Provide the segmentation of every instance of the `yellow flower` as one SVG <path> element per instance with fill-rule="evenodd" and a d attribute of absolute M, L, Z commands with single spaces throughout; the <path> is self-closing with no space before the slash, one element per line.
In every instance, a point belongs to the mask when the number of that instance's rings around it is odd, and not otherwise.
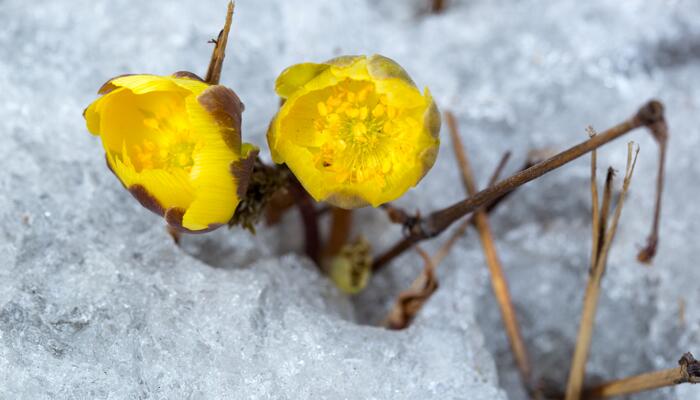
<path fill-rule="evenodd" d="M 173 76 L 131 75 L 114 78 L 106 83 L 97 93 L 103 95 L 91 104 L 84 112 L 88 130 L 101 138 L 109 167 L 121 182 L 143 206 L 164 217 L 169 224 L 181 230 L 191 232 L 204 232 L 225 224 L 231 219 L 238 204 L 245 192 L 257 149 L 250 145 L 241 143 L 241 114 L 243 106 L 236 94 L 225 86 L 207 84 L 191 73 L 177 73 Z"/>
<path fill-rule="evenodd" d="M 405 71 L 394 61 L 382 56 L 342 56 L 321 64 L 305 63 L 292 66 L 283 71 L 276 81 L 276 91 L 285 101 L 269 128 L 267 136 L 273 159 L 277 163 L 285 163 L 312 197 L 318 201 L 326 201 L 340 208 L 353 208 L 369 205 L 376 206 L 396 199 L 421 180 L 434 163 L 439 146 L 440 115 L 427 87 L 422 95 Z"/>

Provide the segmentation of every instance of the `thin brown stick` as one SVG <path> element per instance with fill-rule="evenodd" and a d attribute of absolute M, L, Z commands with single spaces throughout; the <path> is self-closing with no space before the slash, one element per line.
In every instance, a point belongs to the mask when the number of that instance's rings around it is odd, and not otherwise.
<path fill-rule="evenodd" d="M 613 187 L 612 187 L 615 170 L 611 167 L 609 167 L 607 173 L 603 191 L 602 206 L 599 214 L 598 229 L 598 239 L 596 256 L 594 260 L 592 260 L 591 271 L 595 268 L 595 264 L 597 263 L 604 244 L 610 210 L 612 199 Z"/>
<path fill-rule="evenodd" d="M 228 4 L 226 18 L 224 27 L 220 32 L 217 39 L 213 41 L 215 44 L 208 69 L 206 74 L 205 81 L 206 82 L 212 85 L 218 84 L 220 80 L 223 62 L 225 57 L 225 50 L 232 22 L 232 18 L 234 9 L 234 4 L 231 0 Z"/>
<path fill-rule="evenodd" d="M 375 273 L 387 265 L 392 260 L 406 250 L 412 247 L 414 243 L 405 240 L 401 240 L 388 250 L 375 259 L 372 266 Z M 382 206 L 387 212 L 391 221 L 395 223 L 401 223 L 405 227 L 420 219 L 420 215 L 411 216 L 403 210 L 393 206 L 386 207 Z M 462 222 L 455 231 L 455 233 L 449 241 L 455 241 L 464 234 L 468 227 L 474 223 L 474 216 L 472 215 Z M 519 171 L 523 171 L 531 167 L 541 160 L 540 156 L 542 152 L 530 152 L 526 161 Z M 496 199 L 484 208 L 489 214 L 516 190 L 508 192 Z M 498 180 L 502 171 L 498 171 L 498 174 L 493 175 L 488 187 L 493 186 Z M 501 163 L 507 162 L 507 159 L 502 159 Z M 508 158 L 511 156 L 508 152 Z"/>
<path fill-rule="evenodd" d="M 488 205 L 512 190 L 566 164 L 611 141 L 620 137 L 633 130 L 643 126 L 652 126 L 664 118 L 663 113 L 663 105 L 656 100 L 652 100 L 639 109 L 634 116 L 619 124 L 577 145 L 508 178 L 470 197 L 444 209 L 433 212 L 426 217 L 417 219 L 406 226 L 408 234 L 374 262 L 373 268 L 377 270 L 417 242 L 437 236 L 454 222 L 477 209 Z"/>
<path fill-rule="evenodd" d="M 593 150 L 591 153 L 591 181 L 590 185 L 592 205 L 592 238 L 591 261 L 591 269 L 594 269 L 595 260 L 597 259 L 600 239 L 600 208 L 598 195 L 597 178 L 597 151 Z M 596 135 L 596 134 L 592 127 L 588 127 L 589 136 L 592 137 Z"/>
<path fill-rule="evenodd" d="M 480 237 L 486 261 L 491 278 L 492 289 L 498 303 L 512 351 L 523 383 L 527 388 L 531 387 L 531 368 L 527 351 L 521 335 L 516 313 L 511 298 L 506 277 L 503 271 L 496 249 L 493 236 L 486 212 L 478 209 L 474 216 L 474 221 Z M 474 196 L 477 192 L 477 188 L 470 163 L 459 133 L 456 121 L 452 113 L 448 112 L 445 115 L 453 145 L 453 149 L 460 168 L 463 184 L 469 195 Z"/>
<path fill-rule="evenodd" d="M 679 361 L 679 367 L 646 373 L 626 378 L 605 383 L 587 390 L 583 394 L 583 398 L 587 400 L 624 395 L 686 383 L 700 383 L 700 362 L 694 359 L 692 353 L 685 353 Z"/>
<path fill-rule="evenodd" d="M 650 263 L 655 255 L 657 250 L 659 238 L 659 226 L 665 171 L 665 163 L 668 139 L 668 128 L 665 119 L 661 119 L 649 127 L 658 144 L 659 154 L 659 160 L 656 184 L 655 204 L 651 232 L 647 239 L 646 246 L 638 253 L 637 258 L 641 263 Z"/>
<path fill-rule="evenodd" d="M 409 218 L 415 218 L 405 211 L 405 210 L 390 203 L 385 203 L 380 206 L 386 213 L 389 220 L 393 223 L 404 225 L 409 222 Z M 417 218 L 418 216 L 414 217 Z"/>
<path fill-rule="evenodd" d="M 585 365 L 587 360 L 593 326 L 605 264 L 599 262 L 603 245 L 602 240 L 605 236 L 605 227 L 609 213 L 609 206 L 612 195 L 612 183 L 614 175 L 613 168 L 608 168 L 603 195 L 603 206 L 598 215 L 593 216 L 593 246 L 595 250 L 592 254 L 589 279 L 584 296 L 584 304 L 579 331 L 567 385 L 566 400 L 576 400 L 580 398 L 582 388 L 585 375 Z"/>
<path fill-rule="evenodd" d="M 437 267 L 460 237 L 472 222 L 472 218 L 463 222 L 459 229 L 450 237 L 432 257 L 429 257 L 425 251 L 420 248 L 420 246 L 415 246 L 416 250 L 424 260 L 424 268 L 408 289 L 400 293 L 392 309 L 384 320 L 382 324 L 391 329 L 403 329 L 409 326 L 415 316 L 437 288 L 437 280 L 434 273 Z M 499 163 L 491 179 L 491 184 L 497 180 L 511 154 L 508 151 L 503 157 Z"/>
<path fill-rule="evenodd" d="M 588 356 L 602 280 L 606 267 L 608 254 L 614 238 L 626 195 L 628 191 L 637 158 L 638 150 L 634 151 L 632 141 L 628 147 L 628 158 L 623 185 L 611 222 L 610 227 L 606 229 L 610 200 L 612 196 L 611 183 L 614 175 L 612 169 L 608 170 L 603 198 L 603 206 L 600 212 L 600 233 L 604 235 L 604 239 L 598 251 L 590 273 L 584 296 L 584 302 L 581 320 L 575 349 L 568 380 L 565 400 L 580 400 L 585 374 L 585 368 Z"/>
<path fill-rule="evenodd" d="M 438 250 L 433 256 L 432 260 L 435 265 L 439 265 L 446 256 L 457 241 L 457 240 L 465 234 L 469 226 L 474 223 L 474 218 L 471 216 L 465 220 L 455 229 L 453 233 L 443 245 Z M 488 186 L 493 185 L 499 178 L 511 155 L 511 152 L 506 152 L 501 159 L 490 179 Z M 497 203 L 492 203 L 493 205 Z"/>

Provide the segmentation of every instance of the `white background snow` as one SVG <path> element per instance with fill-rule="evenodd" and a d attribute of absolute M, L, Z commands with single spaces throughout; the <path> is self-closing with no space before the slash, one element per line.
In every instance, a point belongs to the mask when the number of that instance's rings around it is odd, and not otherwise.
<path fill-rule="evenodd" d="M 351 299 L 337 292 L 300 253 L 299 221 L 293 212 L 276 229 L 261 228 L 255 237 L 240 229 L 187 238 L 182 249 L 173 244 L 160 219 L 140 207 L 107 170 L 99 141 L 87 133 L 81 114 L 105 79 L 125 72 L 167 74 L 181 69 L 204 73 L 211 47 L 205 42 L 220 30 L 226 5 L 225 1 L 0 1 L 0 399 L 309 399 L 524 399 L 491 291 L 477 238 L 471 231 L 439 269 L 440 288 L 409 330 L 396 333 L 375 327 L 400 289 L 406 287 L 422 267 L 415 253 L 406 254 L 375 278 L 365 293 Z M 585 139 L 588 124 L 602 130 L 627 117 L 652 96 L 665 102 L 671 131 L 660 248 L 652 268 L 639 265 L 634 257 L 647 235 L 651 217 L 657 153 L 654 141 L 642 130 L 629 136 L 641 145 L 640 159 L 604 282 L 588 368 L 589 383 L 673 366 L 684 351 L 700 352 L 699 188 L 700 110 L 700 3 L 696 1 L 453 1 L 443 15 L 427 15 L 421 1 L 238 0 L 222 81 L 245 101 L 244 139 L 265 148 L 265 129 L 278 104 L 273 89 L 274 79 L 284 67 L 302 61 L 322 61 L 337 55 L 381 53 L 400 62 L 420 86 L 428 86 L 442 109 L 455 112 L 480 182 L 484 182 L 504 151 L 514 151 L 510 172 L 520 166 L 529 148 L 564 148 Z M 589 161 L 586 157 L 519 190 L 490 218 L 537 378 L 563 389 L 575 340 L 589 258 Z M 445 129 L 439 161 L 421 184 L 398 203 L 410 209 L 434 210 L 464 197 Z M 379 252 L 401 235 L 378 210 L 362 210 L 356 219 Z M 634 396 L 638 399 L 700 399 L 700 387 L 684 386 Z M 626 138 L 605 147 L 599 154 L 600 168 L 625 166 Z M 425 247 L 435 250 L 441 238 Z"/>

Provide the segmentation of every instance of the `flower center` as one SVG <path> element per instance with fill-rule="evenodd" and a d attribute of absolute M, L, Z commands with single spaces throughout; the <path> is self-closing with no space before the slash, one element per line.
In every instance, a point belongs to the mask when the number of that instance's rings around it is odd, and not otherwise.
<path fill-rule="evenodd" d="M 178 169 L 185 170 L 188 174 L 194 164 L 193 154 L 200 145 L 191 138 L 189 127 L 186 123 L 168 117 L 168 115 L 157 116 L 147 111 L 141 110 L 145 116 L 143 123 L 151 132 L 150 136 L 131 146 L 132 161 L 137 171 L 148 169 L 165 169 L 169 170 Z"/>
<path fill-rule="evenodd" d="M 363 183 L 371 180 L 386 184 L 390 174 L 407 154 L 411 154 L 413 147 L 406 137 L 417 125 L 417 121 L 388 103 L 386 95 L 377 93 L 372 82 L 346 80 L 330 89 L 330 95 L 316 103 L 316 117 L 313 122 L 315 131 L 320 134 L 322 143 L 315 155 L 315 167 L 322 171 L 333 172 L 338 183 Z"/>

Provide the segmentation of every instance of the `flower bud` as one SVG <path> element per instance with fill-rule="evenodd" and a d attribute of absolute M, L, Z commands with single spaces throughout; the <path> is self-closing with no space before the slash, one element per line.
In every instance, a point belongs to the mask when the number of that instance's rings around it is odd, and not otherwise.
<path fill-rule="evenodd" d="M 277 163 L 285 163 L 312 197 L 318 201 L 326 201 L 335 206 L 348 209 L 371 205 L 375 207 L 400 197 L 410 188 L 416 185 L 434 164 L 439 146 L 440 115 L 428 89 L 421 93 L 407 74 L 397 63 L 383 56 L 343 56 L 321 64 L 307 63 L 290 66 L 276 80 L 276 91 L 285 101 L 271 123 L 267 136 L 273 159 Z"/>
<path fill-rule="evenodd" d="M 172 76 L 134 75 L 122 76 L 109 80 L 97 93 L 103 95 L 91 104 L 84 112 L 88 130 L 101 138 L 109 167 L 129 192 L 146 208 L 164 217 L 171 226 L 185 232 L 205 232 L 225 224 L 231 219 L 241 198 L 245 195 L 257 149 L 251 145 L 241 143 L 241 116 L 243 104 L 232 90 L 220 85 L 209 85 L 192 73 L 180 72 Z"/>
<path fill-rule="evenodd" d="M 329 260 L 328 271 L 330 278 L 339 289 L 348 294 L 355 294 L 360 292 L 366 287 L 372 272 L 372 265 L 371 246 L 365 237 L 360 236 L 354 241 L 343 246 L 338 253 Z"/>

